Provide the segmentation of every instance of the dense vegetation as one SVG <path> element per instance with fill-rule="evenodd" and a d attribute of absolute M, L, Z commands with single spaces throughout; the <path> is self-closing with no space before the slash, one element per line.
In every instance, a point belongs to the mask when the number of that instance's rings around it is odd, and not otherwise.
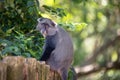
<path fill-rule="evenodd" d="M 13 55 L 15 56 L 20 55 L 26 57 L 33 57 L 37 59 L 39 59 L 42 51 L 42 47 L 44 38 L 42 37 L 40 33 L 35 30 L 35 29 L 37 22 L 37 18 L 40 17 L 46 17 L 51 18 L 56 21 L 56 22 L 67 30 L 72 37 L 73 39 L 75 55 L 73 66 L 78 66 L 80 67 L 75 67 L 78 72 L 78 77 L 80 77 L 80 80 L 112 80 L 119 80 L 120 78 L 120 24 L 120 1 L 118 0 L 1 0 L 0 3 L 0 59 L 1 59 L 5 56 L 9 55 Z M 89 75 L 90 74 L 91 74 L 94 73 L 93 75 Z M 89 76 L 83 77 L 85 75 Z M 96 76 L 94 76 L 95 73 Z"/>

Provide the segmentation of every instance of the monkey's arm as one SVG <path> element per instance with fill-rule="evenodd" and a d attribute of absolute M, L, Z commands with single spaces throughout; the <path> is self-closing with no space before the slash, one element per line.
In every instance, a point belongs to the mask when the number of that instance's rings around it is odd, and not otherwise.
<path fill-rule="evenodd" d="M 52 39 L 53 39 L 53 38 L 49 36 L 49 38 L 48 36 L 45 42 L 45 46 L 43 51 L 42 56 L 40 60 L 40 61 L 44 61 L 48 60 L 48 59 L 50 56 L 52 52 L 55 48 L 55 45 Z"/>

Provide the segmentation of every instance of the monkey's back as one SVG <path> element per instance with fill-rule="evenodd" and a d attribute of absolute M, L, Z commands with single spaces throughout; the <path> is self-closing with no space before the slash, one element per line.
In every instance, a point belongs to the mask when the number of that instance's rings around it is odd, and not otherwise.
<path fill-rule="evenodd" d="M 71 64 L 71 63 L 73 59 L 73 44 L 71 39 L 69 35 L 66 31 L 59 27 L 58 28 L 57 34 L 58 32 L 57 38 L 56 47 L 54 51 L 52 53 L 50 57 L 47 62 L 51 67 L 53 70 L 58 70 L 64 68 L 68 69 Z"/>

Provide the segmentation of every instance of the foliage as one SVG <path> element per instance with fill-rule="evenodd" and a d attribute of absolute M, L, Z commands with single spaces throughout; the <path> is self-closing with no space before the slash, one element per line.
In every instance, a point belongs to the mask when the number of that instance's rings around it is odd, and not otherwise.
<path fill-rule="evenodd" d="M 3 46 L 3 50 L 1 51 L 2 55 L 7 55 L 5 54 L 12 55 L 19 56 L 17 55 L 21 56 L 20 55 L 27 57 L 36 57 L 34 58 L 39 59 L 41 54 L 40 52 L 42 51 L 41 48 L 41 47 L 43 43 L 43 38 L 38 34 L 34 33 L 34 35 L 29 35 L 27 36 L 20 33 L 16 31 L 13 31 L 17 34 L 12 34 L 15 36 L 11 37 L 13 38 L 11 42 L 11 39 L 8 38 L 12 38 L 10 37 L 12 36 L 7 37 L 7 39 L 0 39 L 1 46 Z M 37 37 L 35 37 L 36 34 Z"/>
<path fill-rule="evenodd" d="M 35 1 L 33 0 L 27 0 L 29 1 L 23 0 L 6 0 L 5 2 L 1 2 L 1 5 L 2 7 L 0 11 L 0 23 L 1 21 L 0 28 L 0 36 L 1 34 L 0 44 L 2 47 L 1 54 L 4 55 L 22 55 L 26 57 L 34 57 L 38 59 L 39 59 L 40 55 L 39 57 L 41 51 L 41 47 L 43 43 L 43 39 L 41 35 L 40 35 L 33 29 L 35 29 L 36 19 L 41 15 L 37 14 L 38 12 Z M 36 34 L 36 38 L 35 36 Z"/>

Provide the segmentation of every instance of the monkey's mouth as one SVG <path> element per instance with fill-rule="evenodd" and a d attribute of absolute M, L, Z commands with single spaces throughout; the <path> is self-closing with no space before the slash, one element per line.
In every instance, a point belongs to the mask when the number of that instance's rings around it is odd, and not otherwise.
<path fill-rule="evenodd" d="M 46 30 L 42 30 L 40 31 L 44 38 L 45 37 L 47 36 L 47 34 Z"/>

